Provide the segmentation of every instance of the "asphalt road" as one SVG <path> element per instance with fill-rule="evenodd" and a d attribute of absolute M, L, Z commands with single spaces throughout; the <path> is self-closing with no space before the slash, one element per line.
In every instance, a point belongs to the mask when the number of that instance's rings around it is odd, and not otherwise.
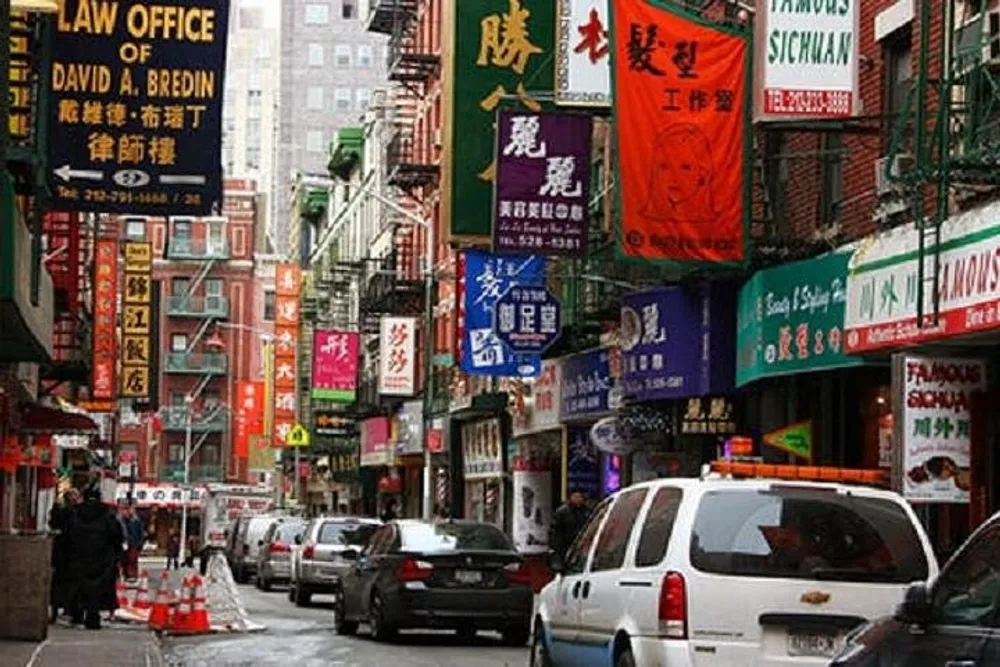
<path fill-rule="evenodd" d="M 332 623 L 332 598 L 316 596 L 314 606 L 300 609 L 287 600 L 287 589 L 277 588 L 267 594 L 250 585 L 238 587 L 251 620 L 268 626 L 264 633 L 245 635 L 218 635 L 196 638 L 164 638 L 163 647 L 168 667 L 374 667 L 523 667 L 528 664 L 528 649 L 501 647 L 498 635 L 480 634 L 472 644 L 462 643 L 451 633 L 403 633 L 395 644 L 377 644 L 366 635 L 367 628 L 363 625 L 356 637 L 341 637 L 335 634 Z"/>

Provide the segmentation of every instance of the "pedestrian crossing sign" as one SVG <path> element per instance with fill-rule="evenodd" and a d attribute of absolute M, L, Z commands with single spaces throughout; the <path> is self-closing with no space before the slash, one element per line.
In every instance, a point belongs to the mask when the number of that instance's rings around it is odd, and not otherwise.
<path fill-rule="evenodd" d="M 310 443 L 309 431 L 300 424 L 296 424 L 287 434 L 285 442 L 288 447 L 308 447 Z"/>

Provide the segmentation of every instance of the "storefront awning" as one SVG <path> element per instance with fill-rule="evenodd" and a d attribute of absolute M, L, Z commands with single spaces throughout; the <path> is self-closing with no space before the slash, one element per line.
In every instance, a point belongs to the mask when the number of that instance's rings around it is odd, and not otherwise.
<path fill-rule="evenodd" d="M 58 409 L 35 404 L 28 406 L 24 409 L 19 432 L 26 434 L 59 434 L 92 435 L 98 433 L 98 428 L 95 422 L 85 415 L 71 413 Z"/>
<path fill-rule="evenodd" d="M 11 7 L 11 12 L 29 12 L 58 13 L 58 4 L 57 0 L 12 0 Z"/>

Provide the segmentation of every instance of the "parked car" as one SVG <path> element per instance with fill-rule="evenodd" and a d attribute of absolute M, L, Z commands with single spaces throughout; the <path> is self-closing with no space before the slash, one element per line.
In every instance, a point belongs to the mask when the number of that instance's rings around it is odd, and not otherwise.
<path fill-rule="evenodd" d="M 268 514 L 244 517 L 240 517 L 233 530 L 235 538 L 234 546 L 229 561 L 235 580 L 239 583 L 247 583 L 252 575 L 256 575 L 260 543 L 267 530 L 276 519 L 276 516 Z"/>
<path fill-rule="evenodd" d="M 294 517 L 279 517 L 274 519 L 259 543 L 260 548 L 258 552 L 256 582 L 259 589 L 268 591 L 275 582 L 290 582 L 292 552 L 298 548 L 297 540 L 304 530 L 306 523 L 305 519 Z"/>
<path fill-rule="evenodd" d="M 1000 557 L 996 548 L 1000 543 L 1000 514 L 996 514 L 978 528 L 942 569 L 939 577 L 931 583 L 917 583 L 910 588 L 894 616 L 883 618 L 866 625 L 851 634 L 844 648 L 831 664 L 837 667 L 922 667 L 926 665 L 943 665 L 961 667 L 1000 665 L 1000 635 L 997 630 L 1000 613 Z"/>
<path fill-rule="evenodd" d="M 509 645 L 525 645 L 529 636 L 533 594 L 521 558 L 506 535 L 494 525 L 469 521 L 427 522 L 415 520 L 398 520 L 379 527 L 362 553 L 350 548 L 341 555 L 354 562 L 343 578 L 335 609 L 335 627 L 339 634 L 354 634 L 360 622 L 367 622 L 376 641 L 390 640 L 401 629 L 439 628 L 457 630 L 461 636 L 471 637 L 479 630 L 498 630 Z"/>
<path fill-rule="evenodd" d="M 532 667 L 668 665 L 672 667 L 751 665 L 758 667 L 827 665 L 854 627 L 890 612 L 909 584 L 936 575 L 937 565 L 931 546 L 912 508 L 896 493 L 862 486 L 756 479 L 663 479 L 632 486 L 601 502 L 564 557 L 552 560 L 557 576 L 540 594 L 530 661 Z"/>
<path fill-rule="evenodd" d="M 309 522 L 300 538 L 301 548 L 294 552 L 292 562 L 291 585 L 289 589 L 289 600 L 300 606 L 308 605 L 313 594 L 334 594 L 339 586 L 339 581 L 352 566 L 352 562 L 342 557 L 342 553 L 348 549 L 360 551 L 366 547 L 371 536 L 381 524 L 375 519 L 343 517 L 315 518 Z"/>

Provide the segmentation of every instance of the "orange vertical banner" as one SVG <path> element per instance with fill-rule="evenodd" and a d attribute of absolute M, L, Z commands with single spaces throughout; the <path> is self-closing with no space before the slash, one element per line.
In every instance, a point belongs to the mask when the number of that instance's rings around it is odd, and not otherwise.
<path fill-rule="evenodd" d="M 746 261 L 750 212 L 749 134 L 750 126 L 749 87 L 751 70 L 749 33 L 717 25 L 662 0 L 612 0 L 613 88 L 621 221 L 617 249 L 624 258 L 691 264 L 741 264 Z"/>
<path fill-rule="evenodd" d="M 237 404 L 236 409 L 234 453 L 239 458 L 248 458 L 250 449 L 250 435 L 259 434 L 263 432 L 265 390 L 263 382 L 247 381 L 237 381 Z"/>
<path fill-rule="evenodd" d="M 275 274 L 276 300 L 273 381 L 274 420 L 272 438 L 273 447 L 284 447 L 287 435 L 297 423 L 297 400 L 298 378 L 297 355 L 299 339 L 300 311 L 300 294 L 302 279 L 301 269 L 295 264 L 287 263 L 277 265 Z"/>

